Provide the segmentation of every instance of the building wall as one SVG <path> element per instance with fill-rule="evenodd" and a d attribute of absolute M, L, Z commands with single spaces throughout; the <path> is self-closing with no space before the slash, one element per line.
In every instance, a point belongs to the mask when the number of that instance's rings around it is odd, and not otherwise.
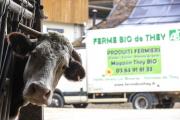
<path fill-rule="evenodd" d="M 66 23 L 77 24 L 84 24 L 84 22 L 87 22 L 88 18 L 88 0 L 43 0 L 44 10 L 46 16 L 48 16 L 48 19 L 45 21 L 52 22 Z"/>
<path fill-rule="evenodd" d="M 83 25 L 75 24 L 70 24 L 60 23 L 50 22 L 44 21 L 43 24 L 43 32 L 46 33 L 49 31 L 57 31 L 61 33 L 65 36 L 71 41 L 73 41 L 77 39 L 82 36 L 84 31 L 83 28 L 84 28 Z"/>

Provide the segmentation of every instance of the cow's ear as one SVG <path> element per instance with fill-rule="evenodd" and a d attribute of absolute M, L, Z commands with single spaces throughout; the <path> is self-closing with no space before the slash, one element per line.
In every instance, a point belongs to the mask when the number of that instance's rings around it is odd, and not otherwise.
<path fill-rule="evenodd" d="M 79 81 L 83 78 L 85 77 L 85 71 L 82 65 L 77 61 L 70 61 L 68 69 L 67 67 L 64 73 L 65 77 L 69 80 L 74 81 Z"/>
<path fill-rule="evenodd" d="M 11 46 L 14 52 L 19 55 L 24 56 L 29 52 L 33 50 L 35 46 L 35 44 L 28 39 L 25 35 L 19 32 L 13 32 L 9 34 L 7 38 L 8 42 Z"/>

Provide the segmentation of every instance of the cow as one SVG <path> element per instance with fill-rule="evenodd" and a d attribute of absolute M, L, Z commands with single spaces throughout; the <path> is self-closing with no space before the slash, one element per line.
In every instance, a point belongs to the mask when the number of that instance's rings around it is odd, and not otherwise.
<path fill-rule="evenodd" d="M 53 92 L 60 78 L 63 74 L 69 80 L 74 81 L 78 81 L 82 79 L 85 75 L 85 71 L 81 63 L 81 59 L 78 54 L 73 47 L 66 37 L 57 33 L 53 32 L 48 33 L 39 35 L 37 42 L 33 42 L 29 39 L 24 34 L 17 32 L 12 32 L 7 37 L 7 43 L 12 47 L 13 51 L 13 59 L 14 65 L 13 70 L 13 76 L 12 74 L 13 82 L 12 95 L 10 107 L 10 120 L 17 116 L 21 107 L 30 103 L 40 106 L 43 105 L 48 105 L 51 103 Z"/>

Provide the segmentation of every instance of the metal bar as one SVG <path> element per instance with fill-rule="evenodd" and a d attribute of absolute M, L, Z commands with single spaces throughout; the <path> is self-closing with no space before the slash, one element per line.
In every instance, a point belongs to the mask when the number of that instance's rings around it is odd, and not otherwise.
<path fill-rule="evenodd" d="M 19 14 L 23 14 L 23 17 L 27 19 L 30 19 L 34 17 L 33 13 L 23 7 L 19 5 L 13 1 L 11 0 L 7 0 L 6 5 L 9 9 Z M 0 4 L 4 3 L 3 2 L 3 0 L 0 0 Z"/>
<path fill-rule="evenodd" d="M 10 81 L 6 81 L 7 79 L 9 69 L 12 55 L 12 51 L 10 47 L 7 47 L 7 52 L 4 62 L 5 60 L 4 64 L 7 65 L 3 67 L 3 75 L 0 77 L 4 80 L 2 86 L 3 84 L 4 94 L 4 98 L 2 107 L 1 116 L 1 120 L 9 120 L 7 119 L 9 111 L 7 111 L 11 109 L 9 109 L 10 105 L 9 107 L 10 103 L 10 98 L 9 98 L 10 96 L 9 95 L 11 94 L 9 90 L 8 90 L 10 86 L 9 86 L 7 82 L 11 82 Z"/>
<path fill-rule="evenodd" d="M 3 111 L 5 111 L 5 112 L 4 116 L 5 120 L 9 120 L 10 108 L 11 101 L 11 97 L 12 87 L 11 82 L 9 78 L 6 78 L 6 84 L 5 82 L 6 88 L 6 92 L 5 99 L 7 99 L 3 102 L 5 102 L 4 105 L 5 105 Z M 12 60 L 8 61 L 11 62 L 11 61 Z M 9 67 L 8 71 L 10 69 Z"/>
<path fill-rule="evenodd" d="M 29 9 L 30 8 L 33 9 L 34 7 L 33 6 L 29 1 L 25 0 L 20 0 L 23 4 L 27 5 Z"/>
<path fill-rule="evenodd" d="M 111 11 L 112 8 L 108 7 L 105 7 L 93 5 L 89 5 L 89 8 L 94 9 L 100 10 L 109 11 L 107 12 Z"/>
<path fill-rule="evenodd" d="M 95 99 L 88 99 L 88 102 L 91 103 L 117 103 L 122 102 L 126 102 L 129 100 L 126 98 L 97 98 Z"/>
<path fill-rule="evenodd" d="M 146 16 L 134 17 L 130 17 L 127 19 L 140 19 L 144 18 L 142 19 L 147 18 L 165 18 L 176 17 L 180 17 L 180 13 L 179 15 L 173 15 L 165 16 L 167 15 L 157 16 L 148 16 L 144 17 Z"/>
<path fill-rule="evenodd" d="M 12 96 L 12 91 L 13 93 L 12 89 L 13 91 L 14 80 L 14 76 L 13 75 L 15 71 L 14 70 L 14 65 L 15 61 L 14 63 L 14 58 L 12 50 L 11 49 L 11 54 L 9 58 L 9 64 L 8 62 L 9 66 L 7 73 L 8 71 L 8 77 L 6 83 L 7 81 L 8 87 L 8 102 L 7 100 L 8 105 L 7 103 L 7 108 L 6 119 L 9 120 L 10 115 L 10 111 Z"/>
<path fill-rule="evenodd" d="M 3 111 L 3 104 L 4 98 L 4 94 L 0 94 L 0 119 L 2 120 L 3 114 L 2 115 Z"/>
<path fill-rule="evenodd" d="M 2 63 L 2 66 L 0 74 L 0 78 L 2 78 L 4 80 L 6 78 L 6 74 L 3 73 L 5 72 L 7 65 L 8 67 L 7 63 L 9 58 L 10 51 L 10 47 L 8 44 L 6 48 L 3 48 L 7 50 L 2 52 L 5 52 L 3 58 L 4 56 L 4 59 Z M 5 76 L 5 77 L 4 78 L 4 76 Z"/>
<path fill-rule="evenodd" d="M 89 4 L 113 4 L 113 1 L 111 0 L 101 0 L 97 1 L 89 1 Z"/>
<path fill-rule="evenodd" d="M 1 72 L 1 67 L 2 67 L 2 64 L 3 62 L 2 62 L 3 61 L 3 50 L 4 50 L 4 37 L 5 35 L 4 35 L 4 29 L 5 29 L 4 27 L 6 26 L 4 26 L 5 25 L 4 22 L 4 21 L 2 26 L 3 28 L 1 30 L 3 31 L 0 31 L 0 33 L 1 35 L 0 35 L 0 46 L 1 48 L 0 48 L 0 72 Z M 0 83 L 1 83 L 1 80 L 0 80 Z M 0 79 L 2 79 L 0 78 Z"/>
<path fill-rule="evenodd" d="M 135 7 L 150 7 L 159 6 L 172 5 L 180 5 L 180 3 L 162 3 L 158 4 L 147 4 L 139 5 L 135 5 Z"/>
<path fill-rule="evenodd" d="M 7 104 L 8 98 L 8 94 L 6 82 L 4 86 L 5 93 L 3 103 L 2 112 L 1 110 L 2 113 L 1 120 L 7 120 L 6 118 L 7 114 L 6 116 L 7 110 L 7 108 L 8 104 L 7 106 L 8 102 Z"/>
<path fill-rule="evenodd" d="M 93 26 L 97 25 L 96 24 L 97 14 L 98 11 L 95 9 L 92 10 L 93 14 Z"/>
<path fill-rule="evenodd" d="M 0 51 L 0 74 L 3 70 L 3 68 L 2 68 L 4 57 L 3 59 L 3 54 L 5 47 L 5 42 L 4 44 L 5 40 L 4 42 L 5 37 L 5 33 L 7 24 L 7 11 L 6 11 L 4 16 L 3 16 L 1 25 L 0 36 L 0 48 L 1 46 Z M 2 90 L 1 92 L 3 85 L 4 80 L 0 75 L 0 96 L 1 94 Z"/>

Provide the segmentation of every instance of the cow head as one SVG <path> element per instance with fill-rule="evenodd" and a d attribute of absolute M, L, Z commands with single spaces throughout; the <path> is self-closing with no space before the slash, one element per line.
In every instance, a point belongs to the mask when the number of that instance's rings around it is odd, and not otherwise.
<path fill-rule="evenodd" d="M 66 78 L 70 80 L 77 81 L 81 79 L 85 76 L 85 72 L 81 64 L 81 60 L 79 56 L 72 46 L 70 42 L 63 36 L 58 34 L 59 33 L 54 33 L 42 34 L 42 35 L 38 37 L 38 41 L 33 43 L 28 38 L 27 40 L 26 36 L 21 33 L 20 33 L 14 32 L 16 33 L 11 33 L 8 38 L 10 38 L 8 40 L 12 47 L 16 56 L 23 57 L 28 56 L 28 60 L 25 67 L 23 76 L 25 84 L 24 90 L 23 92 L 23 96 L 25 100 L 37 105 L 41 105 L 45 104 L 47 105 L 51 103 L 53 92 L 61 76 L 64 74 Z"/>

